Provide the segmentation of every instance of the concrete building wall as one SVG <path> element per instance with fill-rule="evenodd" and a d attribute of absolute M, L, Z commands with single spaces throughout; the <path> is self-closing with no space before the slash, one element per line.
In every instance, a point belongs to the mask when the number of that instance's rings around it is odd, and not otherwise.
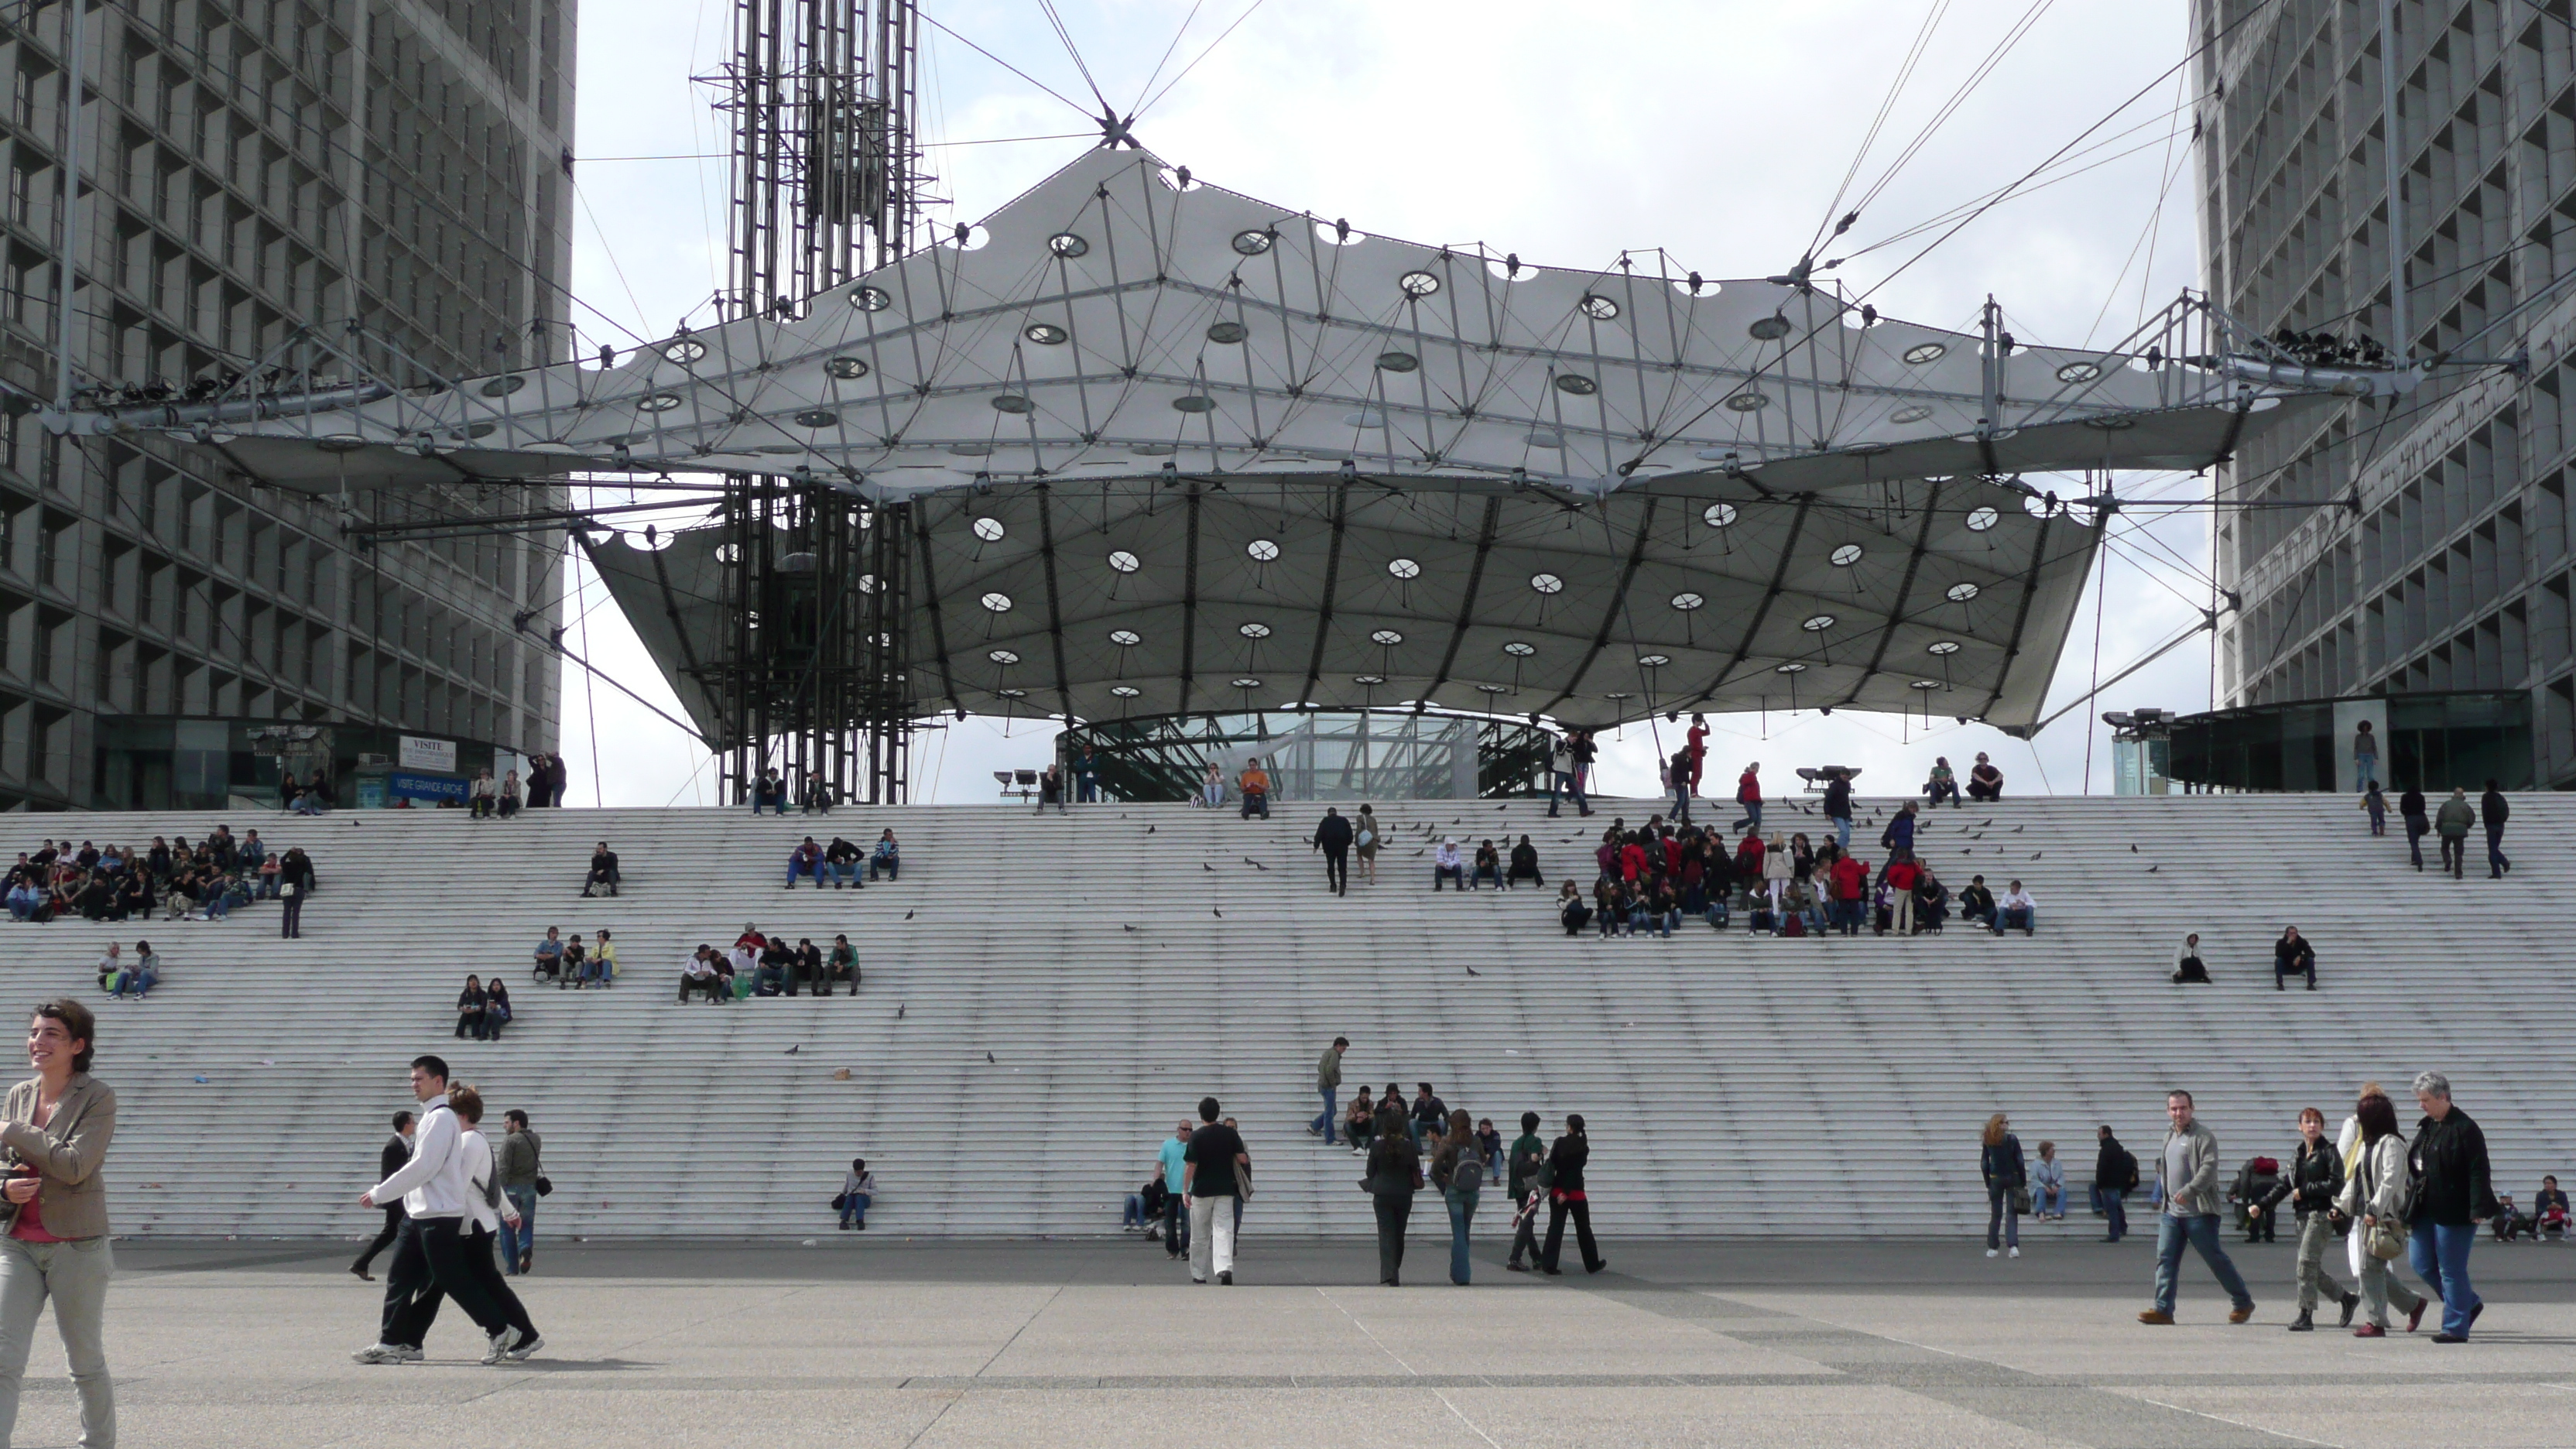
<path fill-rule="evenodd" d="M 390 339 L 368 366 L 453 377 L 568 356 L 573 0 L 119 0 L 87 6 L 71 356 L 76 386 L 186 381 L 290 361 L 302 329 L 347 345 L 352 318 Z M 405 495 L 299 495 L 253 484 L 213 448 L 134 438 L 55 439 L 31 416 L 0 417 L 0 808 L 106 805 L 94 729 L 100 716 L 181 713 L 300 721 L 355 720 L 549 750 L 560 711 L 554 659 L 534 643 L 559 616 L 561 535 L 352 547 L 343 523 L 545 507 L 561 490 L 456 488 Z M 68 20 L 73 0 L 22 9 L 0 39 L 0 379 L 48 399 L 54 395 Z"/>
<path fill-rule="evenodd" d="M 2407 356 L 2448 358 L 2412 396 L 2349 408 L 2311 433 L 2265 438 L 2222 472 L 2220 495 L 2248 506 L 2220 512 L 2216 560 L 2220 583 L 2243 601 L 2219 635 L 2218 686 L 2222 705 L 2246 705 L 2377 691 L 2502 690 L 2531 692 L 2539 780 L 2576 785 L 2576 622 L 2567 501 L 2576 428 L 2576 272 L 2576 27 L 2568 0 L 2393 0 L 2402 234 L 2409 263 Z M 2259 328 L 2368 334 L 2395 349 L 2380 0 L 2195 0 L 2198 55 L 2197 153 L 2205 278 L 2218 305 Z M 2527 358 L 2527 367 L 2459 365 L 2460 360 Z"/>

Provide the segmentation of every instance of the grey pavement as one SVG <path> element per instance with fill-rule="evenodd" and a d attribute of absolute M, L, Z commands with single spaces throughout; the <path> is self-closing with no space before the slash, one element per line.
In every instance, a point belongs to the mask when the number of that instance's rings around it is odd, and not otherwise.
<path fill-rule="evenodd" d="M 2056 1241 L 1992 1261 L 1974 1243 L 1876 1240 L 1608 1242 L 1609 1271 L 1547 1279 L 1503 1272 L 1499 1238 L 1479 1243 L 1473 1287 L 1447 1284 L 1445 1240 L 1416 1233 L 1401 1290 L 1376 1286 L 1372 1242 L 1246 1239 L 1236 1287 L 1193 1287 L 1157 1246 L 1132 1239 L 968 1243 L 823 1231 L 810 1243 L 542 1244 L 536 1276 L 517 1280 L 548 1345 L 526 1364 L 484 1369 L 471 1325 L 449 1308 L 421 1366 L 359 1367 L 346 1355 L 372 1338 L 380 1289 L 347 1276 L 351 1245 L 334 1242 L 121 1243 L 109 1343 L 128 1445 L 519 1445 L 1139 1445 L 1201 1440 L 1302 1446 L 1822 1445 L 2207 1449 L 2472 1443 L 2484 1449 L 2576 1445 L 2576 1246 L 2481 1245 L 2472 1266 L 2490 1304 L 2473 1345 L 2437 1348 L 2425 1333 L 2368 1342 L 2331 1329 L 2290 1335 L 2292 1246 L 2229 1244 L 2261 1301 L 2254 1323 L 2226 1325 L 2226 1301 L 2196 1262 L 2187 1262 L 2177 1328 L 2142 1327 L 2151 1245 Z M 42 1328 L 17 1444 L 70 1444 L 77 1434 L 60 1348 Z"/>

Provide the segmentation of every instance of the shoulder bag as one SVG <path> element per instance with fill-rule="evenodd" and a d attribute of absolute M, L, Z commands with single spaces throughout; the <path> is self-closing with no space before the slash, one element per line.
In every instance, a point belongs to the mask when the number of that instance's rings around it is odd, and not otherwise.
<path fill-rule="evenodd" d="M 2377 1216 L 2365 1231 L 2364 1246 L 2373 1258 L 2383 1261 L 2395 1261 L 2405 1256 L 2409 1249 L 2408 1235 L 2400 1225 L 2387 1216 Z M 2368 1213 L 2375 1193 L 2369 1157 L 2376 1155 L 2365 1146 L 2364 1169 L 2362 1173 L 2362 1207 Z"/>

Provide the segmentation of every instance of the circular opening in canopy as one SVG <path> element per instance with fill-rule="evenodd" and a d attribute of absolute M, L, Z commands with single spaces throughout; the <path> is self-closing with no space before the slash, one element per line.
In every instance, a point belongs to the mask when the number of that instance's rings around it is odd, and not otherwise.
<path fill-rule="evenodd" d="M 1392 647 L 1402 644 L 1405 636 L 1401 632 L 1391 629 L 1381 629 L 1372 632 L 1370 636 L 1371 642 L 1382 647 Z"/>
<path fill-rule="evenodd" d="M 1515 658 L 1525 659 L 1534 656 L 1536 650 L 1534 646 L 1522 641 L 1510 641 L 1502 646 L 1503 652 Z"/>
<path fill-rule="evenodd" d="M 1216 401 L 1210 396 L 1192 394 L 1179 397 L 1173 399 L 1171 405 L 1175 410 L 1188 414 L 1203 414 L 1211 412 L 1216 409 Z"/>
<path fill-rule="evenodd" d="M 794 420 L 799 426 L 811 429 L 838 427 L 840 420 L 839 415 L 835 412 L 825 409 L 815 409 L 797 412 L 794 416 Z"/>
<path fill-rule="evenodd" d="M 1268 252 L 1274 244 L 1275 234 L 1265 230 L 1246 230 L 1235 235 L 1230 242 L 1234 251 L 1245 256 L 1256 256 Z"/>
<path fill-rule="evenodd" d="M 1383 685 L 1388 682 L 1386 677 L 1381 675 L 1368 674 L 1354 676 L 1354 682 L 1363 686 L 1371 687 Z"/>
<path fill-rule="evenodd" d="M 1238 632 L 1243 638 L 1256 640 L 1270 636 L 1273 631 L 1267 624 L 1256 622 L 1248 622 L 1238 626 Z"/>
<path fill-rule="evenodd" d="M 1132 686 L 1122 685 L 1112 686 L 1111 692 L 1113 696 L 1123 699 L 1133 699 L 1140 696 L 1141 691 Z"/>
<path fill-rule="evenodd" d="M 1034 404 L 1028 397 L 1014 394 L 1002 394 L 991 398 L 991 405 L 996 411 L 1016 415 L 1025 415 L 1034 411 Z"/>
<path fill-rule="evenodd" d="M 1859 545 L 1847 543 L 1836 548 L 1830 554 L 1830 562 L 1837 567 L 1852 567 L 1864 556 L 1864 551 Z"/>
<path fill-rule="evenodd" d="M 1978 596 L 1981 591 L 1979 586 L 1972 582 L 1961 582 L 1950 587 L 1944 596 L 1952 602 L 1966 602 Z"/>
<path fill-rule="evenodd" d="M 2084 425 L 2101 431 L 2115 431 L 2129 429 L 2135 427 L 2135 419 L 2123 416 L 2104 416 L 2083 419 Z"/>
<path fill-rule="evenodd" d="M 1007 649 L 995 649 L 988 652 L 988 659 L 997 664 L 1006 666 L 1017 664 L 1020 660 L 1020 656 L 1014 651 Z"/>
<path fill-rule="evenodd" d="M 860 358 L 843 356 L 828 359 L 824 366 L 827 375 L 837 380 L 854 380 L 864 377 L 870 370 L 868 362 Z"/>
<path fill-rule="evenodd" d="M 1398 282 L 1399 288 L 1407 297 L 1419 299 L 1435 294 L 1442 287 L 1439 277 L 1427 271 L 1412 271 L 1402 275 Z"/>
<path fill-rule="evenodd" d="M 1802 621 L 1801 628 L 1808 632 L 1821 632 L 1834 626 L 1837 621 L 1836 616 L 1829 614 L 1818 614 L 1809 617 Z"/>
<path fill-rule="evenodd" d="M 997 614 L 1009 611 L 1013 606 L 1013 600 L 1006 594 L 997 591 L 984 593 L 980 601 L 981 605 L 989 611 Z"/>
<path fill-rule="evenodd" d="M 1648 668 L 1659 668 L 1672 663 L 1671 656 L 1658 653 L 1641 656 L 1637 661 L 1640 666 Z"/>
<path fill-rule="evenodd" d="M 1704 596 L 1696 592 L 1683 592 L 1675 595 L 1669 601 L 1671 607 L 1678 611 L 1687 612 L 1699 609 L 1705 604 Z"/>
<path fill-rule="evenodd" d="M 1755 411 L 1767 406 L 1769 400 L 1766 394 L 1756 390 L 1737 393 L 1726 399 L 1726 405 L 1729 409 L 1740 412 Z"/>
<path fill-rule="evenodd" d="M 1571 373 L 1558 375 L 1554 380 L 1555 387 L 1561 392 L 1575 396 L 1590 396 L 1598 392 L 1598 385 L 1591 377 Z"/>
<path fill-rule="evenodd" d="M 1889 421 L 1894 424 L 1904 425 L 1924 421 L 1933 415 L 1933 408 L 1928 405 L 1915 404 L 1897 410 L 1890 415 Z"/>
<path fill-rule="evenodd" d="M 1418 368 L 1419 360 L 1414 354 L 1399 350 L 1391 350 L 1380 353 L 1375 363 L 1379 369 L 1399 373 L 1411 372 Z"/>
<path fill-rule="evenodd" d="M 684 365 L 690 364 L 706 356 L 708 349 L 703 342 L 692 338 L 673 341 L 662 349 L 664 356 L 672 362 Z"/>
<path fill-rule="evenodd" d="M 1962 646 L 1958 641 L 1948 640 L 1941 640 L 1926 646 L 1926 652 L 1937 657 L 1946 657 L 1958 653 Z"/>
<path fill-rule="evenodd" d="M 1703 521 L 1712 528 L 1727 528 L 1738 520 L 1738 510 L 1731 504 L 1721 502 L 1712 504 L 1703 511 Z"/>
<path fill-rule="evenodd" d="M 1392 560 L 1386 566 L 1388 574 L 1400 580 L 1409 580 L 1418 576 L 1421 572 L 1421 564 L 1410 558 L 1400 557 Z"/>
<path fill-rule="evenodd" d="M 1024 329 L 1023 336 L 1031 343 L 1047 346 L 1063 345 L 1069 338 L 1069 332 L 1061 326 L 1046 322 L 1031 323 Z"/>
<path fill-rule="evenodd" d="M 683 400 L 677 393 L 661 392 L 647 395 L 640 399 L 637 404 L 639 411 L 650 413 L 657 413 L 679 407 Z"/>
<path fill-rule="evenodd" d="M 1805 672 L 1808 666 L 1803 663 L 1793 661 L 1779 665 L 1774 669 L 1777 674 L 1791 675 L 1801 672 Z"/>
<path fill-rule="evenodd" d="M 981 516 L 974 519 L 971 525 L 972 532 L 979 539 L 989 542 L 1002 540 L 1006 533 L 1006 527 L 1001 519 L 990 516 Z"/>
<path fill-rule="evenodd" d="M 2102 370 L 2099 365 L 2091 362 L 2072 362 L 2058 368 L 2054 376 L 2063 383 L 2076 384 L 2090 381 L 2100 376 Z"/>
<path fill-rule="evenodd" d="M 1137 632 L 1123 628 L 1111 631 L 1108 637 L 1112 643 L 1122 648 L 1133 647 L 1141 643 L 1141 637 Z"/>
<path fill-rule="evenodd" d="M 1248 556 L 1259 562 L 1267 562 L 1277 559 L 1281 552 L 1279 544 L 1269 539 L 1255 539 L 1247 544 L 1245 550 Z"/>
<path fill-rule="evenodd" d="M 1929 364 L 1942 358 L 1948 350 L 1946 344 L 1935 342 L 1923 342 L 1908 348 L 1900 355 L 1906 363 L 1917 365 Z"/>
<path fill-rule="evenodd" d="M 1027 697 L 1027 690 L 1018 688 L 1006 688 L 995 691 L 999 696 L 1015 700 Z"/>
<path fill-rule="evenodd" d="M 1231 686 L 1240 689 L 1252 689 L 1262 687 L 1263 680 L 1253 677 L 1240 677 L 1231 681 Z"/>
<path fill-rule="evenodd" d="M 1966 526 L 1970 531 L 1981 532 L 1994 528 L 1999 521 L 2000 516 L 1997 510 L 1990 506 L 1980 506 L 1970 511 L 1966 518 Z"/>
<path fill-rule="evenodd" d="M 1529 582 L 1531 589 L 1543 595 L 1552 595 L 1562 592 L 1565 586 L 1561 577 L 1551 573 L 1540 573 L 1532 576 Z"/>
<path fill-rule="evenodd" d="M 513 374 L 492 378 L 484 382 L 478 390 L 483 397 L 496 398 L 512 394 L 526 386 L 528 380 L 525 375 Z"/>
<path fill-rule="evenodd" d="M 1080 257 L 1088 253 L 1089 245 L 1086 239 L 1077 234 L 1066 232 L 1049 237 L 1046 244 L 1049 252 L 1058 257 L 1067 259 Z"/>
<path fill-rule="evenodd" d="M 1596 294 L 1586 294 L 1579 301 L 1578 308 L 1585 316 L 1597 321 L 1613 320 L 1620 315 L 1620 305 L 1613 299 Z"/>
<path fill-rule="evenodd" d="M 886 310 L 891 304 L 891 295 L 880 288 L 870 285 L 862 285 L 855 288 L 848 294 L 851 305 L 861 311 L 871 313 Z"/>
<path fill-rule="evenodd" d="M 1747 329 L 1750 336 L 1757 340 L 1770 341 L 1784 337 L 1791 331 L 1791 323 L 1783 316 L 1775 314 L 1754 320 Z"/>
<path fill-rule="evenodd" d="M 1242 343 L 1248 337 L 1248 329 L 1243 323 L 1232 321 L 1218 321 L 1207 328 L 1205 336 L 1212 342 L 1223 344 Z"/>
<path fill-rule="evenodd" d="M 1141 565 L 1138 556 L 1124 549 L 1110 552 L 1107 559 L 1108 564 L 1114 571 L 1124 574 L 1131 574 L 1137 571 Z"/>

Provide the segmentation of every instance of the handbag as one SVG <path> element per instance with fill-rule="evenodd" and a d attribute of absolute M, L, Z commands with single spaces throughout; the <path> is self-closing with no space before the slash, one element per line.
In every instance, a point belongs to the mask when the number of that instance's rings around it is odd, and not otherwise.
<path fill-rule="evenodd" d="M 2029 1215 L 2032 1210 L 2032 1196 L 2028 1186 L 2016 1186 L 2010 1190 L 2011 1208 L 2016 1215 Z"/>
<path fill-rule="evenodd" d="M 534 1187 L 537 1194 L 541 1197 L 550 1195 L 553 1190 L 553 1185 L 547 1176 L 541 1174 L 534 1180 Z"/>
<path fill-rule="evenodd" d="M 840 1211 L 846 1208 L 848 1197 L 847 1193 L 838 1193 L 833 1196 L 830 1204 L 833 1210 Z"/>
<path fill-rule="evenodd" d="M 2397 1260 L 2409 1252 L 2409 1236 L 2399 1224 L 2387 1217 L 2380 1217 L 2364 1229 L 2363 1246 L 2370 1256 L 2383 1262 Z M 2362 1203 L 2366 1207 L 2375 1194 L 2368 1170 L 2369 1163 L 2366 1156 L 2364 1162 Z"/>

